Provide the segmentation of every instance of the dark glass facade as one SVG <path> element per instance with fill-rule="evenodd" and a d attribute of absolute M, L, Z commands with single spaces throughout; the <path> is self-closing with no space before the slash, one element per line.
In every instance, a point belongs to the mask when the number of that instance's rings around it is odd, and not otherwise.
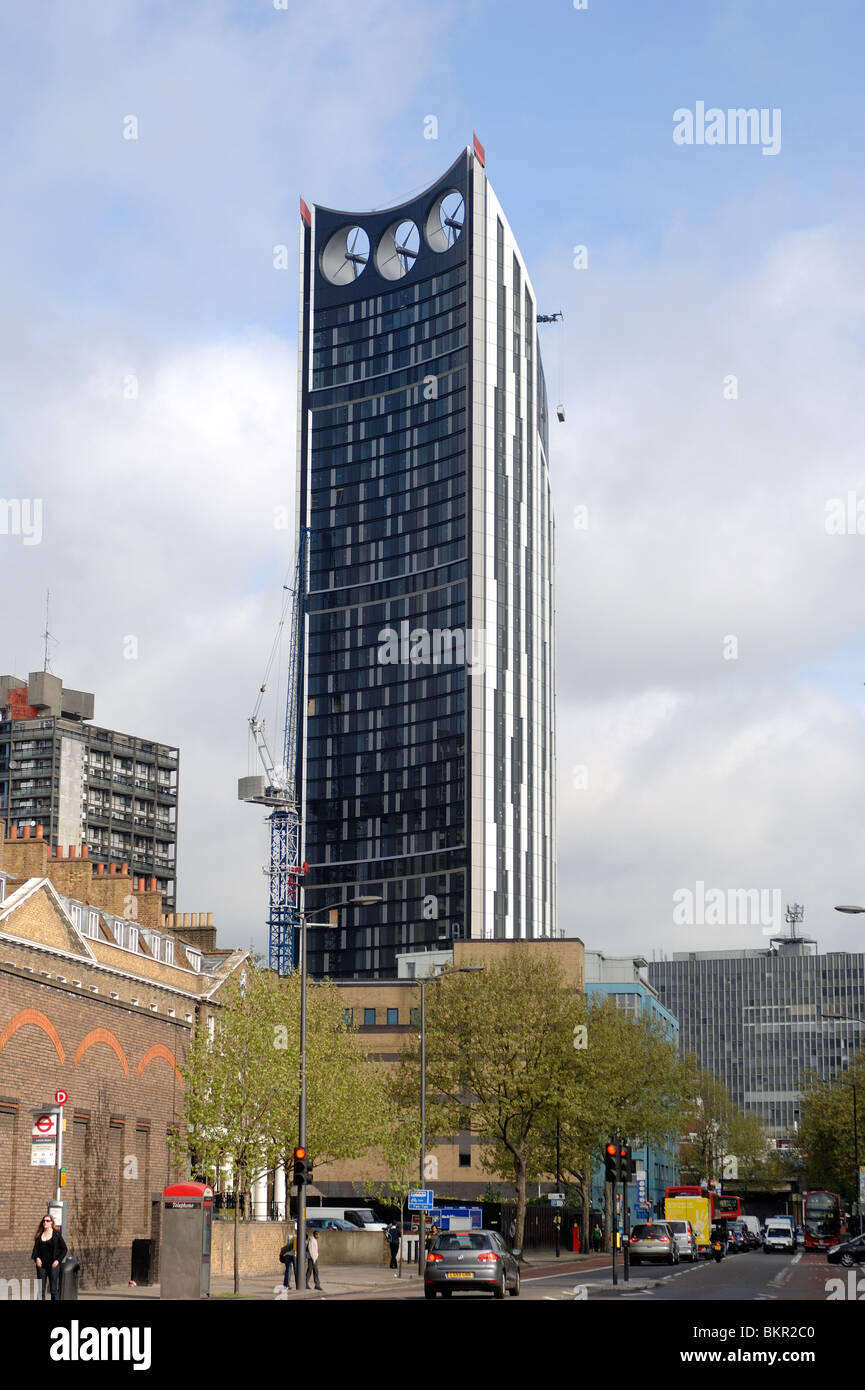
<path fill-rule="evenodd" d="M 307 638 L 302 723 L 303 834 L 308 912 L 341 896 L 377 895 L 381 905 L 342 913 L 337 927 L 310 932 L 310 970 L 340 979 L 395 975 L 397 953 L 470 935 L 514 935 L 513 895 L 519 900 L 538 872 L 533 856 L 514 853 L 505 801 L 516 786 L 517 846 L 523 834 L 527 738 L 513 735 L 518 714 L 504 696 L 512 671 L 521 698 L 525 653 L 514 659 L 510 610 L 517 599 L 517 632 L 522 634 L 526 564 L 512 561 L 513 451 L 538 453 L 532 420 L 513 425 L 514 360 L 518 367 L 520 400 L 535 393 L 534 308 L 514 257 L 514 282 L 499 287 L 497 340 L 510 312 L 508 348 L 496 355 L 492 426 L 478 437 L 477 416 L 486 399 L 486 362 L 479 362 L 477 186 L 487 187 L 476 160 L 467 152 L 436 187 L 402 208 L 362 215 L 315 208 L 303 236 L 298 490 L 300 523 L 308 528 Z M 492 820 L 494 879 L 482 919 L 472 921 L 472 833 L 485 837 Z M 486 691 L 496 718 L 492 758 L 471 740 L 484 731 L 471 706 Z M 491 445 L 495 492 L 480 516 L 476 496 L 480 454 Z M 494 631 L 479 610 L 478 582 L 488 562 L 495 567 Z M 472 752 L 481 756 L 481 781 L 495 783 L 494 808 L 480 806 L 467 773 Z M 522 935 L 549 934 L 551 917 L 533 902 L 518 914 Z M 532 627 L 530 642 L 552 641 Z M 537 730 L 551 750 L 552 729 Z M 552 669 L 550 656 L 548 703 L 552 709 Z"/>

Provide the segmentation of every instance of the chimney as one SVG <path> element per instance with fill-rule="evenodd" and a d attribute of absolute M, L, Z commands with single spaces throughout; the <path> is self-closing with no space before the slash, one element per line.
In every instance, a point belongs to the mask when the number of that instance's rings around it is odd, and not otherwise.
<path fill-rule="evenodd" d="M 117 866 L 115 862 L 111 862 L 109 866 L 109 875 L 114 876 L 117 874 Z"/>
<path fill-rule="evenodd" d="M 36 826 L 35 831 L 35 837 L 38 841 L 43 839 L 44 828 L 42 824 Z"/>
<path fill-rule="evenodd" d="M 30 840 L 30 826 L 26 824 L 23 828 L 23 838 Z"/>
<path fill-rule="evenodd" d="M 58 844 L 56 848 L 56 858 L 63 858 L 63 846 Z"/>
<path fill-rule="evenodd" d="M 155 876 L 152 876 L 149 881 L 149 891 L 153 892 L 157 891 L 157 880 Z"/>
<path fill-rule="evenodd" d="M 120 871 L 121 875 L 126 876 L 129 874 L 129 864 L 125 862 L 121 864 Z"/>
<path fill-rule="evenodd" d="M 104 876 L 105 870 L 105 865 L 103 862 L 99 862 L 96 866 L 97 874 L 98 878 Z"/>
<path fill-rule="evenodd" d="M 81 857 L 85 859 L 89 858 L 89 846 L 86 844 L 82 844 L 81 849 Z"/>
<path fill-rule="evenodd" d="M 69 845 L 68 856 L 71 859 L 75 859 L 77 851 L 75 845 Z"/>
<path fill-rule="evenodd" d="M 13 840 L 17 840 L 18 836 L 18 832 L 17 825 L 11 825 L 9 832 L 9 839 Z"/>

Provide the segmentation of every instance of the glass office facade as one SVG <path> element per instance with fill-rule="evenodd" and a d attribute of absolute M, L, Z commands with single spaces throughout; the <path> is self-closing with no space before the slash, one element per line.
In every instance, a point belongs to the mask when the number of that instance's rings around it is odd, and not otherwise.
<path fill-rule="evenodd" d="M 865 955 L 844 953 L 812 954 L 809 945 L 801 940 L 770 950 L 676 953 L 671 960 L 650 962 L 647 976 L 665 1007 L 680 1021 L 682 1050 L 694 1052 L 700 1064 L 724 1081 L 738 1107 L 761 1116 L 771 1136 L 782 1140 L 793 1135 L 798 1120 L 800 1087 L 806 1071 L 830 1080 L 843 1071 L 862 1041 L 862 1022 L 865 1017 Z"/>
<path fill-rule="evenodd" d="M 466 151 L 435 187 L 399 208 L 369 215 L 313 208 L 303 227 L 298 495 L 300 523 L 308 533 L 307 637 L 302 708 L 303 828 L 307 910 L 342 896 L 377 895 L 382 904 L 343 913 L 334 929 L 311 932 L 310 969 L 340 979 L 396 975 L 396 954 L 465 937 L 550 935 L 554 913 L 552 523 L 546 460 L 546 401 L 530 283 L 477 156 Z"/>

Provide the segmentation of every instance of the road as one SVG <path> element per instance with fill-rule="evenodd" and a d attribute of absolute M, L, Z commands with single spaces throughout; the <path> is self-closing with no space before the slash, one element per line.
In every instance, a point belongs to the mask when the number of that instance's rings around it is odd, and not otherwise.
<path fill-rule="evenodd" d="M 520 1299 L 506 1298 L 507 1305 L 528 1301 L 570 1301 L 648 1303 L 665 1301 L 688 1302 L 758 1301 L 763 1302 L 812 1301 L 824 1303 L 828 1300 L 827 1281 L 842 1276 L 846 1282 L 848 1272 L 828 1265 L 824 1254 L 800 1252 L 794 1255 L 757 1251 L 729 1256 L 719 1263 L 703 1260 L 693 1264 L 682 1262 L 676 1267 L 642 1265 L 631 1270 L 629 1283 L 623 1282 L 621 1260 L 618 1266 L 619 1284 L 613 1287 L 609 1261 L 576 1262 L 564 1261 L 524 1265 Z M 334 1296 L 341 1300 L 370 1300 L 423 1301 L 423 1292 L 416 1283 L 407 1286 Z M 457 1290 L 449 1302 L 496 1302 Z M 865 1295 L 865 1271 L 860 1271 L 861 1293 Z"/>

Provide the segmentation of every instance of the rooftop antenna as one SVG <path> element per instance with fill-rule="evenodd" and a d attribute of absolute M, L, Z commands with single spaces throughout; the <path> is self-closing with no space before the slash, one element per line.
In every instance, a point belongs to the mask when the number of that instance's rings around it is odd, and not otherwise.
<path fill-rule="evenodd" d="M 43 635 L 44 639 L 43 672 L 50 673 L 49 642 L 56 642 L 57 639 L 49 632 L 49 619 L 50 589 L 46 589 L 45 628 Z"/>

